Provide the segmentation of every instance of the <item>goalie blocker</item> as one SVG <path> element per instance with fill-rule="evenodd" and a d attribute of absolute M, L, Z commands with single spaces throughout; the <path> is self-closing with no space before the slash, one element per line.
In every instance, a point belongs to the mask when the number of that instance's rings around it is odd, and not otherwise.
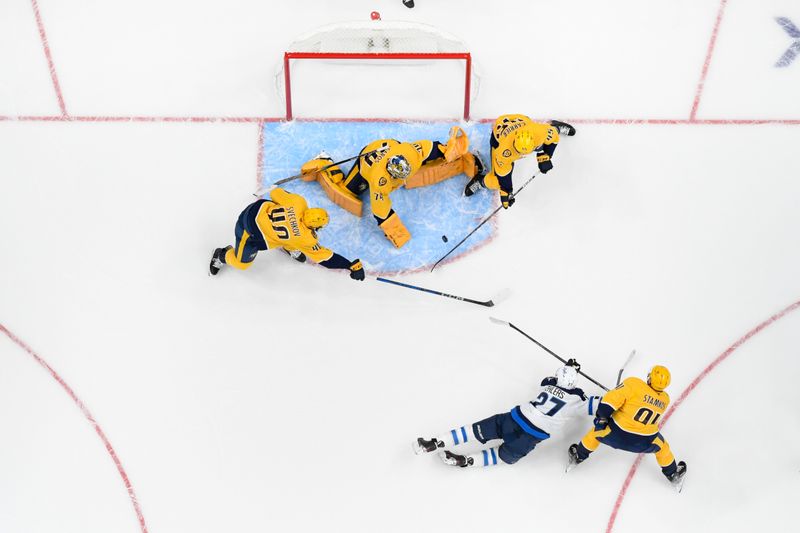
<path fill-rule="evenodd" d="M 358 159 L 346 176 L 338 166 L 326 168 L 333 160 L 324 153 L 301 166 L 304 181 L 317 181 L 333 203 L 360 218 L 363 212 L 363 203 L 359 196 L 369 188 L 372 212 L 380 228 L 395 247 L 401 248 L 412 236 L 396 212 L 391 207 L 390 193 L 403 186 L 409 189 L 433 185 L 462 173 L 469 178 L 485 173 L 479 158 L 469 152 L 469 139 L 463 130 L 458 126 L 451 128 L 450 136 L 446 144 L 428 140 L 423 140 L 412 143 L 402 143 L 390 139 L 374 141 L 365 147 L 362 152 L 377 151 L 374 155 Z M 398 158 L 408 163 L 405 176 L 397 172 L 391 163 Z"/>

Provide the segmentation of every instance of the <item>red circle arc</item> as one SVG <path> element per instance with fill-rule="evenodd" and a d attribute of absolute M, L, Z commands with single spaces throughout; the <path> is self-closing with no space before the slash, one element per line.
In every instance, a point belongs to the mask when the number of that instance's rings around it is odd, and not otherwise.
<path fill-rule="evenodd" d="M 117 469 L 130 499 L 142 533 L 147 533 L 147 528 L 144 517 L 133 487 L 127 474 L 115 450 L 100 426 L 88 409 L 73 390 L 55 370 L 29 346 L 6 328 L 3 324 L 0 324 L 0 330 L 12 341 L 26 352 L 42 367 L 46 370 L 65 391 L 77 406 L 92 426 L 99 437 Z"/>
<path fill-rule="evenodd" d="M 800 308 L 800 301 L 797 301 L 768 318 L 752 329 L 726 349 L 723 353 L 718 356 L 686 387 L 664 416 L 661 427 L 665 425 L 674 412 L 680 407 L 683 402 L 700 383 L 720 364 L 751 338 L 788 314 Z M 632 480 L 635 475 L 644 455 L 640 454 L 636 458 L 625 479 L 618 495 L 607 525 L 606 533 L 611 533 L 612 531 L 622 503 Z"/>

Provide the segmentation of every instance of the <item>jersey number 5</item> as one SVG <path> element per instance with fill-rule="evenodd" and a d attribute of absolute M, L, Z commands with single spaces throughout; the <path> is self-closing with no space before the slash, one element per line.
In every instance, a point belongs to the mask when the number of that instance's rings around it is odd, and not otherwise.
<path fill-rule="evenodd" d="M 556 413 L 563 407 L 567 404 L 563 401 L 544 392 L 540 393 L 540 394 L 535 402 L 531 402 L 534 407 L 542 406 L 549 401 L 553 403 L 554 405 L 549 411 L 545 413 L 548 416 L 552 416 Z"/>
<path fill-rule="evenodd" d="M 285 212 L 284 208 L 279 207 L 272 210 L 269 214 L 269 218 L 272 223 L 272 228 L 275 232 L 278 238 L 282 240 L 289 240 L 289 230 L 285 224 L 280 224 L 286 220 Z"/>

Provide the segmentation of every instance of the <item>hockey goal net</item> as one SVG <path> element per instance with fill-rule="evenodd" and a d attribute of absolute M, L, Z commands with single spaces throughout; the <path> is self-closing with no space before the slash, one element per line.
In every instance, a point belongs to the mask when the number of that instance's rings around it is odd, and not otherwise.
<path fill-rule="evenodd" d="M 464 120 L 469 120 L 471 103 L 477 95 L 480 80 L 466 44 L 456 37 L 429 25 L 407 22 L 373 20 L 332 24 L 302 35 L 290 45 L 284 55 L 282 67 L 276 76 L 277 93 L 285 100 L 286 119 L 291 120 L 298 115 L 325 118 L 452 118 L 461 114 Z"/>

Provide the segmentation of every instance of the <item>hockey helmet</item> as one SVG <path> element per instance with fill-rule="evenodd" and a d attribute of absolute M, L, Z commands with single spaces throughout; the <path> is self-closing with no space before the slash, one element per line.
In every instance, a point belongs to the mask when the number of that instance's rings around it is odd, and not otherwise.
<path fill-rule="evenodd" d="M 521 128 L 516 134 L 513 143 L 515 150 L 521 154 L 529 154 L 536 148 L 533 133 L 529 128 Z"/>
<path fill-rule="evenodd" d="M 401 155 L 398 154 L 391 156 L 387 162 L 386 169 L 391 176 L 397 179 L 404 179 L 408 178 L 411 172 L 411 166 L 406 158 Z"/>
<path fill-rule="evenodd" d="M 314 207 L 316 208 L 310 208 L 305 210 L 302 217 L 304 225 L 310 229 L 315 230 L 319 229 L 327 225 L 329 221 L 329 216 L 325 209 Z"/>
<path fill-rule="evenodd" d="M 648 374 L 647 379 L 648 385 L 657 391 L 664 391 L 671 382 L 671 376 L 669 371 L 666 367 L 659 365 L 654 365 Z"/>
<path fill-rule="evenodd" d="M 556 371 L 555 375 L 558 387 L 567 390 L 574 388 L 577 381 L 578 374 L 576 369 L 572 366 L 563 366 Z"/>

